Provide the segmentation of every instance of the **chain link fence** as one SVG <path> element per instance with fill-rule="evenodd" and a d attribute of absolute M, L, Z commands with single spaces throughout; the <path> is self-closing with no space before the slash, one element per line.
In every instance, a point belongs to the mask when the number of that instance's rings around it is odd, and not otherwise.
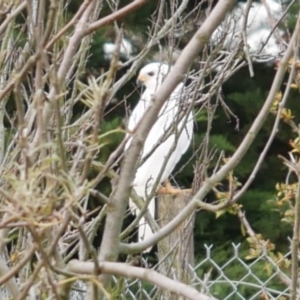
<path fill-rule="evenodd" d="M 204 245 L 202 257 L 194 267 L 190 266 L 189 284 L 198 290 L 217 299 L 230 300 L 252 300 L 256 299 L 261 300 L 269 300 L 274 299 L 283 300 L 289 298 L 289 286 L 291 281 L 290 274 L 290 264 L 291 250 L 284 254 L 275 254 L 262 247 L 260 253 L 256 253 L 256 257 L 247 255 L 249 252 L 240 245 L 232 244 L 229 248 L 226 258 L 219 258 L 220 251 L 212 246 Z M 148 283 L 134 279 L 118 278 L 114 277 L 114 299 L 131 300 L 151 300 L 155 299 L 160 300 L 178 299 L 177 296 L 173 296 Z M 78 281 L 73 285 L 70 300 L 84 300 L 86 295 L 86 284 L 82 281 Z M 0 299 L 10 299 L 5 286 L 1 286 L 0 291 Z M 176 280 L 178 275 L 174 270 L 170 269 L 168 275 L 171 278 Z M 32 289 L 29 293 L 36 293 Z"/>
<path fill-rule="evenodd" d="M 249 252 L 240 245 L 232 244 L 228 250 L 226 259 L 219 257 L 218 250 L 211 246 L 205 245 L 203 251 L 201 260 L 193 267 L 190 266 L 190 284 L 198 290 L 217 299 L 232 300 L 248 300 L 261 299 L 265 300 L 274 299 L 283 300 L 289 298 L 290 271 L 289 259 L 291 255 L 290 251 L 285 254 L 276 255 L 270 252 L 263 246 L 261 250 L 255 257 L 247 255 Z M 119 292 L 118 299 L 130 300 L 179 299 L 171 295 L 167 296 L 155 286 L 146 283 L 139 280 L 114 278 L 114 282 L 116 287 Z M 73 300 L 80 300 L 84 299 L 85 291 L 84 283 L 80 283 L 80 290 L 74 291 L 71 298 Z M 174 271 L 169 277 L 176 279 L 176 275 Z"/>
<path fill-rule="evenodd" d="M 290 251 L 279 258 L 268 254 L 267 248 L 263 248 L 259 256 L 248 261 L 240 249 L 240 245 L 232 244 L 231 255 L 226 262 L 220 264 L 214 257 L 212 251 L 214 246 L 205 246 L 206 254 L 206 258 L 191 269 L 194 275 L 191 284 L 198 289 L 217 298 L 227 300 L 243 299 L 247 300 L 262 299 L 287 299 L 289 295 L 289 287 L 290 277 L 287 268 L 281 267 L 285 261 L 290 255 Z M 200 272 L 204 269 L 205 270 L 209 269 L 208 273 Z"/>

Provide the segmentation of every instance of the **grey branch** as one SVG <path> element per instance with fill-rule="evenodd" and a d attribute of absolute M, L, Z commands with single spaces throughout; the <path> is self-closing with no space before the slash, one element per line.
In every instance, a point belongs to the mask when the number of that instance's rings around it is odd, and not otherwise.
<path fill-rule="evenodd" d="M 135 278 L 149 282 L 161 288 L 170 292 L 186 298 L 192 300 L 213 300 L 217 298 L 207 296 L 188 285 L 173 280 L 151 269 L 147 269 L 131 266 L 124 263 L 102 262 L 99 266 L 103 274 L 108 274 L 112 275 L 123 276 L 131 278 Z M 69 262 L 68 267 L 67 266 L 68 271 L 74 272 L 82 274 L 93 274 L 94 270 L 94 264 L 91 262 L 82 262 L 77 260 L 73 260 Z"/>

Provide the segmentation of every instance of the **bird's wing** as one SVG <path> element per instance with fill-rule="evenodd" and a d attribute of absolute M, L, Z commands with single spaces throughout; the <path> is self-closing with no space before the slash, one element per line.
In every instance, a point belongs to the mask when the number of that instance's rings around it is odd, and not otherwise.
<path fill-rule="evenodd" d="M 183 85 L 181 82 L 176 88 L 169 98 L 165 103 L 162 108 L 160 112 L 157 120 L 151 129 L 145 143 L 142 157 L 148 156 L 156 147 L 165 150 L 170 148 L 175 141 L 179 138 L 179 134 L 178 130 L 182 129 L 187 121 L 192 121 L 192 118 L 186 119 L 182 113 L 181 115 L 181 101 L 183 101 L 184 94 L 183 93 Z M 173 136 L 173 139 L 168 137 Z M 165 144 L 164 143 L 165 141 L 169 141 Z M 157 147 L 159 142 L 160 147 Z M 183 150 L 184 153 L 187 150 Z M 168 153 L 162 153 L 165 155 Z"/>
<path fill-rule="evenodd" d="M 142 159 L 146 159 L 138 169 L 136 174 L 135 185 L 140 186 L 148 184 L 149 189 L 161 173 L 161 169 L 164 167 L 163 174 L 159 182 L 165 181 L 171 173 L 183 154 L 186 152 L 191 142 L 193 131 L 193 117 L 192 113 L 189 113 L 188 117 L 180 114 L 181 109 L 177 98 L 179 98 L 182 90 L 182 85 L 179 85 L 168 100 L 163 106 L 157 120 L 151 129 L 145 142 L 142 155 Z"/>

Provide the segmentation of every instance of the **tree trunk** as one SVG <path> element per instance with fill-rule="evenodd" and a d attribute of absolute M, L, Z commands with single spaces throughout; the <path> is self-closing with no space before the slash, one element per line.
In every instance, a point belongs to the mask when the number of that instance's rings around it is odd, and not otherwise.
<path fill-rule="evenodd" d="M 160 264 L 159 267 L 160 272 L 167 276 L 178 280 L 182 282 L 190 282 L 191 276 L 189 265 L 194 266 L 194 238 L 193 234 L 194 224 L 194 214 L 167 237 L 158 244 L 158 256 Z M 157 217 L 159 225 L 162 227 L 169 223 L 187 204 L 191 198 L 191 192 L 183 192 L 180 194 L 175 196 L 170 194 L 159 195 L 157 202 Z M 164 292 L 160 299 L 173 299 L 171 295 L 167 292 Z"/>

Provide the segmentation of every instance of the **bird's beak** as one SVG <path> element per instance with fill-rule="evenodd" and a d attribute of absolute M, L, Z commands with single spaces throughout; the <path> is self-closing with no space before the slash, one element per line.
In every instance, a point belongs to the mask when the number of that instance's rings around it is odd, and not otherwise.
<path fill-rule="evenodd" d="M 146 78 L 144 76 L 140 75 L 139 75 L 136 81 L 136 83 L 139 87 L 143 85 L 144 85 L 144 84 L 146 80 Z"/>

